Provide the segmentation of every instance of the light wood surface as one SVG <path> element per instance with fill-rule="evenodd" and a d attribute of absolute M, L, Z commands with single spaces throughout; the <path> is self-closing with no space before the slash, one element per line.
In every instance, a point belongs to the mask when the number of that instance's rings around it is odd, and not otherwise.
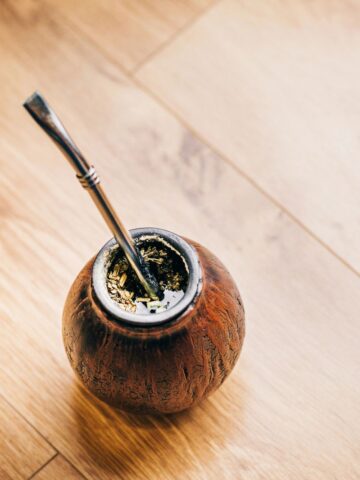
<path fill-rule="evenodd" d="M 360 277 L 321 243 L 308 230 L 310 223 L 303 226 L 304 219 L 290 217 L 291 203 L 277 204 L 237 171 L 238 155 L 224 157 L 205 145 L 215 143 L 211 133 L 201 142 L 163 104 L 121 71 L 122 55 L 115 47 L 111 60 L 108 51 L 110 44 L 100 35 L 90 43 L 78 16 L 78 30 L 64 12 L 53 11 L 48 4 L 23 0 L 14 6 L 8 2 L 0 4 L 1 95 L 0 100 L 0 319 L 0 383 L 3 396 L 41 436 L 28 468 L 28 459 L 11 452 L 1 456 L 3 469 L 12 478 L 26 478 L 37 471 L 35 478 L 66 478 L 66 472 L 90 479 L 190 479 L 299 480 L 359 479 L 360 409 L 358 314 L 360 307 Z M 231 271 L 241 290 L 247 314 L 247 332 L 243 354 L 233 373 L 220 390 L 200 406 L 178 415 L 159 417 L 133 417 L 112 409 L 93 398 L 77 384 L 66 359 L 61 340 L 61 313 L 67 290 L 82 265 L 110 236 L 86 194 L 82 191 L 67 163 L 19 105 L 37 87 L 53 105 L 90 161 L 95 163 L 113 203 L 129 228 L 147 225 L 160 226 L 198 240 L 216 253 Z M 199 126 L 201 94 L 194 95 L 195 79 L 186 91 L 169 73 L 175 61 L 190 75 L 193 66 L 188 44 L 182 40 L 207 25 L 221 43 L 232 42 L 235 27 L 226 28 L 246 3 L 229 4 L 223 1 L 209 10 L 138 72 L 140 81 L 148 84 L 156 97 L 166 98 L 176 110 L 182 97 L 185 107 L 194 102 L 193 111 L 178 110 L 187 124 Z M 229 80 L 224 68 L 208 80 L 213 103 L 218 105 L 225 127 L 221 128 L 222 145 L 232 145 L 237 117 L 223 87 Z M 293 37 L 291 25 L 305 13 L 294 9 L 295 20 L 281 16 L 280 4 L 259 8 L 256 18 L 270 13 L 288 27 L 289 42 Z M 0 425 L 22 445 L 17 423 L 6 414 Z M 293 168 L 289 155 L 277 155 L 290 182 Z M 202 114 L 203 125 L 212 125 L 213 106 L 205 102 Z M 87 21 L 96 29 L 98 9 L 104 12 L 104 2 L 92 2 L 94 11 Z M 197 59 L 197 48 L 203 49 L 203 35 L 197 34 L 190 41 Z M 225 66 L 237 72 L 239 64 L 233 61 L 230 50 L 223 60 Z M 254 105 L 253 130 L 266 131 L 265 126 L 257 117 Z M 269 79 L 253 70 L 254 80 L 265 87 Z M 261 151 L 257 157 L 254 146 L 253 161 L 260 162 L 256 182 L 261 181 Z M 167 82 L 160 82 L 159 69 L 162 61 Z M 319 23 L 326 12 L 325 3 L 314 21 Z M 343 219 L 344 228 L 353 228 L 349 215 Z M 272 156 L 267 169 L 279 167 Z M 48 462 L 55 448 L 61 455 Z M 317 42 L 326 42 L 327 37 L 319 33 Z M 112 15 L 110 4 L 102 22 Z M 40 453 L 44 469 L 37 472 Z M 229 116 L 225 116 L 223 102 L 228 103 Z M 187 60 L 179 58 L 179 51 L 185 51 Z M 177 61 L 170 59 L 171 48 Z M 216 13 L 219 25 L 213 25 Z M 344 180 L 339 176 L 340 190 Z"/>
<path fill-rule="evenodd" d="M 3 480 L 26 478 L 48 461 L 57 453 L 38 432 L 9 405 L 7 401 L 0 396 L 0 478 Z"/>
<path fill-rule="evenodd" d="M 108 0 L 104 2 L 96 0 L 88 0 L 84 2 L 46 0 L 47 5 L 57 12 L 59 18 L 64 17 L 74 29 L 78 29 L 91 41 L 97 43 L 101 38 L 101 45 L 104 51 L 124 68 L 130 71 L 136 68 L 151 55 L 167 43 L 180 29 L 185 27 L 215 1 L 213 0 L 174 0 L 170 1 L 148 0 L 137 1 L 129 0 Z"/>
<path fill-rule="evenodd" d="M 360 3 L 352 1 L 344 3 L 340 0 L 286 1 L 271 0 L 265 4 L 260 0 L 243 1 L 223 0 L 138 72 L 140 80 L 173 109 L 210 144 L 230 160 L 261 189 L 293 215 L 321 241 L 360 273 L 360 231 L 359 212 L 360 196 L 359 139 L 360 101 L 360 60 L 358 48 L 360 44 Z"/>

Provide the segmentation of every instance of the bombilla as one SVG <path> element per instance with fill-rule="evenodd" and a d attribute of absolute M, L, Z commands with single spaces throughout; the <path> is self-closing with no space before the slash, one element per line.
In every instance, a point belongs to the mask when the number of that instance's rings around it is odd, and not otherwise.
<path fill-rule="evenodd" d="M 100 180 L 94 167 L 90 166 L 64 127 L 62 123 L 55 113 L 39 93 L 37 91 L 25 101 L 23 105 L 28 112 L 39 125 L 51 138 L 68 160 L 74 169 L 77 177 L 83 187 L 87 190 L 118 243 L 123 250 L 129 263 L 149 296 L 153 299 L 158 299 L 160 295 L 158 283 L 149 270 L 133 241 L 130 235 L 116 214 L 100 184 Z"/>

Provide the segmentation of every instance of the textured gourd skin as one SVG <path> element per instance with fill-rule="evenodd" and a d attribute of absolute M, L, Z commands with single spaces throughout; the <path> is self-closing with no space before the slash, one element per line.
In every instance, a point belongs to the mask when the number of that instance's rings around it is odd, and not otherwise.
<path fill-rule="evenodd" d="M 239 292 L 232 278 L 221 262 L 207 249 L 192 241 L 188 241 L 196 248 L 201 264 L 203 277 L 202 289 L 193 306 L 177 319 L 161 325 L 149 327 L 138 327 L 116 321 L 102 309 L 93 291 L 91 276 L 94 259 L 88 262 L 75 280 L 66 299 L 63 317 L 63 338 L 66 352 L 72 367 L 85 386 L 97 397 L 109 404 L 133 413 L 171 413 L 181 411 L 199 402 L 219 387 L 235 365 L 242 347 L 245 332 L 244 311 Z"/>

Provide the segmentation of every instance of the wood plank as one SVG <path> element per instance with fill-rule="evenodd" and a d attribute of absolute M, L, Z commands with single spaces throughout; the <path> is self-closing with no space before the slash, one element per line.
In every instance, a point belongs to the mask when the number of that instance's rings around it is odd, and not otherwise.
<path fill-rule="evenodd" d="M 0 464 L 0 478 L 3 480 L 18 480 L 27 478 L 47 461 L 56 453 L 49 443 L 42 437 L 0 396 L 0 453 L 1 457 Z"/>
<path fill-rule="evenodd" d="M 357 26 L 360 19 L 360 6 L 358 2 L 349 2 L 317 0 L 313 2 L 271 2 L 225 0 L 216 6 L 167 48 L 139 71 L 138 78 L 191 125 L 204 138 L 232 161 L 256 183 L 355 269 L 360 272 L 360 252 L 358 245 L 360 230 L 358 211 L 360 200 L 360 167 L 358 162 L 360 109 L 360 58 L 356 46 L 360 45 L 360 32 Z"/>
<path fill-rule="evenodd" d="M 176 32 L 203 12 L 215 0 L 174 0 L 170 2 L 160 2 L 156 0 L 149 0 L 138 2 L 130 0 L 109 0 L 105 2 L 98 0 L 87 0 L 87 2 L 74 2 L 70 0 L 59 2 L 55 0 L 47 0 L 47 5 L 68 21 L 93 41 L 101 40 L 102 47 L 110 57 L 114 57 L 127 70 L 132 70 L 171 38 Z"/>
<path fill-rule="evenodd" d="M 63 456 L 58 455 L 50 462 L 33 477 L 32 480 L 79 480 L 84 478 Z"/>
<path fill-rule="evenodd" d="M 359 478 L 360 417 L 358 376 L 359 364 L 357 326 L 360 280 L 203 144 L 198 141 L 168 113 L 126 79 L 83 39 L 45 9 L 40 9 L 31 27 L 8 15 L 0 27 L 0 48 L 3 67 L 0 72 L 3 93 L 0 99 L 1 226 L 0 231 L 0 382 L 4 393 L 22 414 L 87 478 L 188 479 L 242 478 L 246 480 Z M 199 240 L 219 255 L 233 274 L 243 294 L 249 327 L 242 357 L 230 378 L 212 398 L 190 411 L 166 417 L 132 417 L 105 406 L 77 385 L 62 348 L 60 326 L 61 310 L 69 284 L 82 265 L 109 238 L 106 229 L 66 163 L 43 134 L 17 106 L 28 93 L 37 86 L 55 106 L 89 159 L 95 162 L 110 196 L 129 227 L 154 224 Z"/>

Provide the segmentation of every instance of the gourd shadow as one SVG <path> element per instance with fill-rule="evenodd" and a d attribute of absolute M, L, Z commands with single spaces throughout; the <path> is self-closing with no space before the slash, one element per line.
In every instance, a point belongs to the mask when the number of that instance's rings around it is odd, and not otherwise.
<path fill-rule="evenodd" d="M 93 473 L 92 463 L 96 470 L 118 475 L 121 479 L 132 478 L 161 478 L 170 476 L 165 473 L 170 469 L 176 477 L 176 471 L 193 468 L 194 456 L 199 464 L 210 462 L 216 451 L 211 447 L 217 443 L 221 445 L 232 437 L 241 435 L 241 426 L 246 396 L 246 388 L 241 384 L 241 395 L 236 400 L 235 419 L 231 411 L 234 399 L 231 392 L 235 389 L 228 382 L 209 399 L 205 400 L 199 405 L 179 413 L 164 415 L 141 415 L 129 414 L 110 407 L 97 399 L 78 382 L 73 386 L 72 403 L 72 410 L 74 414 L 77 441 L 86 458 L 86 463 Z M 220 409 L 217 400 L 222 400 Z M 239 384 L 236 389 L 239 392 Z"/>

